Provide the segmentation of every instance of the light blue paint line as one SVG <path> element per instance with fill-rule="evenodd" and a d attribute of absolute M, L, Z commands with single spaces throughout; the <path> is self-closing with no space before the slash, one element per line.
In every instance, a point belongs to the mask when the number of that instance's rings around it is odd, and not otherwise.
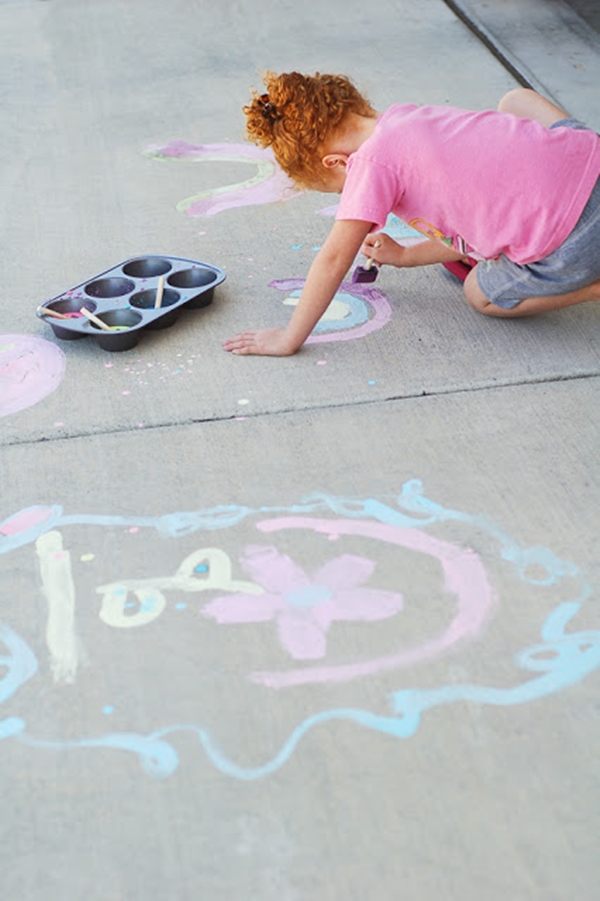
<path fill-rule="evenodd" d="M 451 520 L 465 523 L 487 532 L 500 543 L 502 559 L 515 565 L 519 574 L 529 583 L 543 586 L 555 584 L 564 576 L 576 576 L 580 573 L 576 566 L 557 557 L 546 547 L 524 548 L 488 519 L 445 508 L 425 497 L 421 480 L 413 479 L 405 483 L 399 496 L 395 499 L 402 512 L 393 507 L 372 499 L 364 501 L 319 495 L 308 496 L 303 502 L 289 506 L 251 508 L 233 505 L 221 506 L 202 511 L 177 513 L 156 517 L 139 517 L 76 515 L 63 515 L 61 507 L 43 508 L 51 510 L 51 514 L 39 524 L 16 534 L 0 535 L 0 553 L 4 553 L 35 540 L 47 531 L 58 526 L 78 525 L 136 527 L 149 527 L 168 537 L 175 538 L 200 530 L 213 530 L 229 528 L 256 514 L 304 514 L 325 511 L 356 518 L 372 517 L 385 524 L 403 527 L 421 528 L 433 523 Z M 536 568 L 544 571 L 544 575 L 536 574 Z"/>
<path fill-rule="evenodd" d="M 558 690 L 574 683 L 600 665 L 600 644 L 593 654 L 587 652 L 579 657 L 589 657 L 586 661 L 581 660 L 580 665 L 569 667 L 562 671 L 547 674 L 514 687 L 505 689 L 471 685 L 446 686 L 431 690 L 403 690 L 392 694 L 392 706 L 395 713 L 410 717 L 420 714 L 426 710 L 440 705 L 460 701 L 467 701 L 498 706 L 512 706 L 529 702 L 554 693 Z"/>
<path fill-rule="evenodd" d="M 362 709 L 348 708 L 341 708 L 324 711 L 307 718 L 295 728 L 277 755 L 261 767 L 247 768 L 239 766 L 226 757 L 214 743 L 207 732 L 196 727 L 185 727 L 196 732 L 205 752 L 213 765 L 224 774 L 246 781 L 256 780 L 271 774 L 282 767 L 291 757 L 303 737 L 315 726 L 337 720 L 351 721 L 366 728 L 381 732 L 400 738 L 408 737 L 414 730 L 411 724 L 397 717 L 381 716 Z"/>
<path fill-rule="evenodd" d="M 166 778 L 176 770 L 179 764 L 179 758 L 174 748 L 164 738 L 178 732 L 192 732 L 196 735 L 211 764 L 224 774 L 246 781 L 256 780 L 271 774 L 282 767 L 291 757 L 302 738 L 315 726 L 337 720 L 348 720 L 366 728 L 401 738 L 409 737 L 415 730 L 418 723 L 411 723 L 405 718 L 376 715 L 366 710 L 350 708 L 342 708 L 322 712 L 307 718 L 295 728 L 279 753 L 267 763 L 258 767 L 242 767 L 228 758 L 213 741 L 208 731 L 197 725 L 185 724 L 167 727 L 148 736 L 118 733 L 105 735 L 97 739 L 68 742 L 46 741 L 23 735 L 19 739 L 27 745 L 39 748 L 61 750 L 83 748 L 108 748 L 133 752 L 139 756 L 141 765 L 145 772 L 157 778 Z"/>
<path fill-rule="evenodd" d="M 424 526 L 438 521 L 436 517 L 420 518 L 409 516 L 402 512 L 393 509 L 374 499 L 366 499 L 364 503 L 365 514 L 370 517 L 384 524 L 397 528 L 420 528 Z"/>
<path fill-rule="evenodd" d="M 243 506 L 225 505 L 199 511 L 180 512 L 154 517 L 138 517 L 80 514 L 64 515 L 63 508 L 57 505 L 45 508 L 51 512 L 42 522 L 20 532 L 4 535 L 0 531 L 0 553 L 6 553 L 37 540 L 41 535 L 55 528 L 76 525 L 152 528 L 166 537 L 176 538 L 201 530 L 227 529 L 238 524 L 248 517 L 258 514 L 276 515 L 286 513 L 296 515 L 327 511 L 360 518 L 366 515 L 361 501 L 353 498 L 340 498 L 323 495 L 310 495 L 301 502 L 286 506 L 252 508 Z M 40 508 L 24 508 L 20 513 Z"/>
<path fill-rule="evenodd" d="M 36 673 L 38 666 L 37 658 L 23 639 L 6 624 L 0 621 L 0 640 L 6 647 L 9 653 L 0 655 L 0 668 L 6 668 L 7 672 L 0 680 L 0 704 L 5 701 Z"/>
<path fill-rule="evenodd" d="M 565 630 L 568 624 L 579 611 L 583 602 L 588 599 L 591 593 L 591 588 L 585 585 L 580 600 L 562 603 L 549 614 L 542 627 L 541 632 L 543 640 L 547 642 L 552 642 L 559 641 L 570 636 L 565 636 Z"/>
<path fill-rule="evenodd" d="M 22 719 L 15 717 L 10 717 L 0 721 L 0 740 L 12 737 L 24 731 L 26 723 Z"/>
<path fill-rule="evenodd" d="M 50 750 L 60 750 L 84 748 L 107 748 L 132 752 L 138 755 L 141 765 L 145 772 L 158 778 L 164 778 L 170 776 L 177 768 L 179 764 L 179 758 L 174 748 L 167 742 L 163 741 L 156 737 L 157 733 L 146 737 L 135 733 L 111 733 L 96 739 L 83 740 L 68 742 L 50 741 L 34 738 L 27 735 L 20 735 L 19 740 L 28 746 Z"/>
<path fill-rule="evenodd" d="M 238 524 L 248 517 L 257 514 L 273 515 L 286 513 L 295 515 L 326 511 L 359 518 L 372 515 L 372 511 L 366 512 L 364 503 L 357 499 L 315 494 L 305 498 L 302 502 L 287 506 L 264 507 L 254 508 L 232 505 L 224 505 L 200 511 L 181 512 L 154 517 L 138 517 L 78 514 L 64 515 L 62 506 L 24 508 L 20 513 L 41 509 L 50 511 L 48 516 L 41 522 L 20 532 L 4 535 L 0 531 L 0 553 L 5 553 L 32 542 L 51 529 L 73 525 L 109 526 L 151 528 L 168 537 L 176 538 L 201 530 L 227 529 Z M 419 492 L 423 489 L 419 480 L 413 480 L 404 486 L 398 502 L 408 510 L 407 499 L 414 495 L 412 502 L 418 506 L 428 505 L 440 511 L 445 509 L 427 500 Z M 446 513 L 445 517 L 438 513 L 434 521 L 444 518 L 455 518 L 463 515 Z M 382 505 L 381 510 L 390 514 L 395 511 Z M 411 491 L 411 486 L 417 486 L 417 492 Z M 422 520 L 415 520 L 415 524 L 422 524 Z"/>
<path fill-rule="evenodd" d="M 552 640 L 526 649 L 518 655 L 517 662 L 521 667 L 530 671 L 544 672 L 543 676 L 506 689 L 469 685 L 446 686 L 431 690 L 402 690 L 391 694 L 391 701 L 394 712 L 409 715 L 446 703 L 458 701 L 470 701 L 494 705 L 510 706 L 536 700 L 575 683 L 600 666 L 600 631 L 591 630 L 577 633 L 565 633 L 564 628 L 581 607 L 579 603 L 570 602 L 562 604 L 551 613 L 545 622 L 542 634 Z"/>
<path fill-rule="evenodd" d="M 414 479 L 405 483 L 401 494 L 398 499 L 398 503 L 403 509 L 422 514 L 428 518 L 419 520 L 419 524 L 423 525 L 450 520 L 462 522 L 487 532 L 501 544 L 500 554 L 503 559 L 514 564 L 520 577 L 530 584 L 545 586 L 556 584 L 564 576 L 579 576 L 579 569 L 570 562 L 561 560 L 550 549 L 540 546 L 524 548 L 486 517 L 476 515 L 474 516 L 446 508 L 427 499 L 422 493 L 423 487 L 420 480 Z M 546 572 L 545 576 L 532 574 L 532 568 L 540 568 Z M 379 513 L 384 515 L 385 506 L 381 505 L 384 510 Z"/>
<path fill-rule="evenodd" d="M 361 299 L 346 292 L 338 292 L 335 296 L 334 300 L 342 302 L 348 309 L 349 313 L 341 319 L 320 320 L 312 331 L 315 333 L 324 333 L 332 331 L 348 330 L 369 321 L 369 310 L 367 304 Z M 301 290 L 294 290 L 288 296 L 298 299 L 301 295 Z"/>

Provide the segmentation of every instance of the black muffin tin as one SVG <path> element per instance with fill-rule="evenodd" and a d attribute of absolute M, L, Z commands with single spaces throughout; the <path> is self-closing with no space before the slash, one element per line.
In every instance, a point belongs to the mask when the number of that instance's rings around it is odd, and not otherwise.
<path fill-rule="evenodd" d="M 123 351 L 135 347 L 144 329 L 163 329 L 172 326 L 184 309 L 195 309 L 207 306 L 212 302 L 215 287 L 226 278 L 225 271 L 206 263 L 178 257 L 151 255 L 131 258 L 44 302 L 37 310 L 37 316 L 47 322 L 59 339 L 72 340 L 92 336 L 105 351 Z M 58 319 L 43 313 L 46 308 L 62 314 L 78 314 L 83 306 L 107 325 L 119 329 L 112 332 L 104 330 L 85 317 Z M 161 307 L 154 308 L 161 277 L 165 278 Z"/>

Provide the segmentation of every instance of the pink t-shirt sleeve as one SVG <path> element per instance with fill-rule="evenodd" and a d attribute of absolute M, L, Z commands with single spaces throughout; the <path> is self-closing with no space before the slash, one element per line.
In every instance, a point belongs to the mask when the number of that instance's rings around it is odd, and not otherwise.
<path fill-rule="evenodd" d="M 373 231 L 384 227 L 389 213 L 404 193 L 404 187 L 398 172 L 384 164 L 368 159 L 361 159 L 351 156 L 348 161 L 346 179 L 348 190 L 344 188 L 335 219 L 371 221 L 373 225 Z"/>

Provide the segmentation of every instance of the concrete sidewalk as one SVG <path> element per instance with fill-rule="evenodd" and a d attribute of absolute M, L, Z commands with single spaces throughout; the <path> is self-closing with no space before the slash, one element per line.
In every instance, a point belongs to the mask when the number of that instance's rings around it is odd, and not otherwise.
<path fill-rule="evenodd" d="M 345 286 L 309 344 L 292 359 L 238 358 L 222 353 L 220 341 L 244 326 L 285 323 L 311 261 L 330 228 L 332 196 L 289 193 L 270 163 L 244 143 L 241 108 L 264 68 L 347 71 L 380 109 L 398 99 L 489 108 L 518 80 L 443 0 L 384 0 L 375 14 L 361 3 L 164 3 L 9 0 L 0 4 L 0 82 L 3 86 L 0 225 L 5 256 L 0 316 L 0 662 L 3 895 L 35 901 L 340 900 L 596 900 L 598 876 L 597 688 L 600 640 L 597 622 L 598 548 L 598 312 L 591 304 L 521 322 L 492 321 L 466 308 L 459 284 L 443 268 L 381 274 L 373 287 Z M 108 354 L 92 338 L 65 343 L 35 315 L 36 305 L 126 260 L 155 254 L 200 260 L 227 271 L 209 307 L 185 312 L 170 329 L 145 332 L 134 350 Z M 530 72 L 541 53 L 534 28 L 518 51 Z M 597 126 L 592 92 L 579 91 L 578 114 Z M 572 89 L 567 81 L 547 85 L 555 98 Z M 400 222 L 389 229 L 411 240 Z"/>
<path fill-rule="evenodd" d="M 500 3 L 491 3 L 486 0 L 446 0 L 447 4 L 513 75 L 520 84 L 535 89 L 596 130 L 600 130 L 600 104 L 598 99 L 600 79 L 600 9 L 597 3 L 584 0 L 505 0 Z"/>

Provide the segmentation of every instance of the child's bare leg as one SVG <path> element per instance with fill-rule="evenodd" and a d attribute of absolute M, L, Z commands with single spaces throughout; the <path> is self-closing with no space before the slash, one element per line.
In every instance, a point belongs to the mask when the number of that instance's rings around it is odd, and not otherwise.
<path fill-rule="evenodd" d="M 596 281 L 589 285 L 567 294 L 543 297 L 531 297 L 522 301 L 515 307 L 511 309 L 505 309 L 490 302 L 478 285 L 475 269 L 467 277 L 464 284 L 464 290 L 467 301 L 476 310 L 486 315 L 497 317 L 509 317 L 516 318 L 559 309 L 585 302 L 600 300 L 600 280 Z"/>
<path fill-rule="evenodd" d="M 569 113 L 552 103 L 534 90 L 525 88 L 517 88 L 510 91 L 502 97 L 498 106 L 498 111 L 511 113 L 519 117 L 536 120 L 547 128 L 559 120 L 569 117 Z"/>

